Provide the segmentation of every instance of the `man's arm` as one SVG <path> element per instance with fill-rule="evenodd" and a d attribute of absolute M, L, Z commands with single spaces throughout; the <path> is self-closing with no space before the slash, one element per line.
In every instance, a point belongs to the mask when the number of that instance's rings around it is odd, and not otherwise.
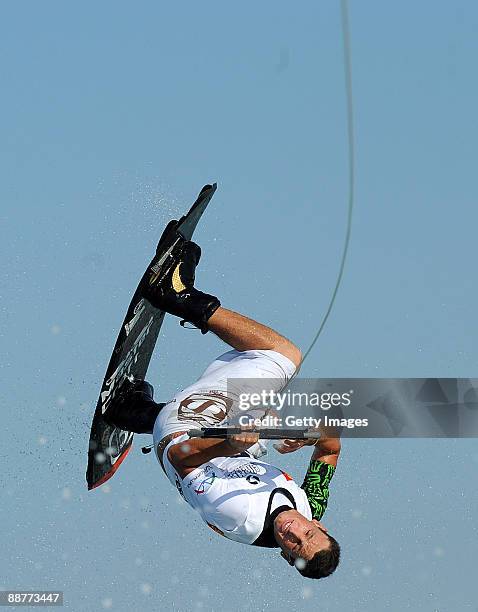
<path fill-rule="evenodd" d="M 340 438 L 336 437 L 327 437 L 325 434 L 315 445 L 308 469 L 305 476 L 302 486 L 307 496 L 312 512 L 313 519 L 320 520 L 325 512 L 327 506 L 329 494 L 329 483 L 334 475 L 341 448 Z"/>
<path fill-rule="evenodd" d="M 340 438 L 324 435 L 314 444 L 314 450 L 312 456 L 311 461 L 320 461 L 331 465 L 335 468 L 337 464 L 341 449 L 341 445 Z"/>
<path fill-rule="evenodd" d="M 234 435 L 227 439 L 195 438 L 171 446 L 168 450 L 168 458 L 181 478 L 183 478 L 196 468 L 216 457 L 226 457 L 235 455 L 245 450 L 257 442 L 259 438 L 258 433 L 252 433 L 247 432 Z"/>
<path fill-rule="evenodd" d="M 314 445 L 314 450 L 302 486 L 307 496 L 312 512 L 313 518 L 320 520 L 325 512 L 327 506 L 329 494 L 329 484 L 334 474 L 340 453 L 341 447 L 340 439 L 336 431 L 323 428 L 321 429 L 322 437 L 318 440 L 286 440 L 276 449 L 282 454 L 293 452 L 304 446 Z"/>
<path fill-rule="evenodd" d="M 311 460 L 324 462 L 336 467 L 340 453 L 341 447 L 340 438 L 335 430 L 322 428 L 318 428 L 321 433 L 321 438 L 317 440 L 315 439 L 306 440 L 298 439 L 286 439 L 279 445 L 275 446 L 276 450 L 282 454 L 293 452 L 305 446 L 314 446 L 314 449 Z"/>

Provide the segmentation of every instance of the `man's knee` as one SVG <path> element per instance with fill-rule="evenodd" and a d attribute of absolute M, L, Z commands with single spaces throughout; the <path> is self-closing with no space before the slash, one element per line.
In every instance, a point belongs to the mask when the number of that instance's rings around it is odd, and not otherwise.
<path fill-rule="evenodd" d="M 284 338 L 284 342 L 279 345 L 275 350 L 283 355 L 289 359 L 294 363 L 295 367 L 298 368 L 302 361 L 302 354 L 300 349 L 295 344 L 288 340 Z"/>

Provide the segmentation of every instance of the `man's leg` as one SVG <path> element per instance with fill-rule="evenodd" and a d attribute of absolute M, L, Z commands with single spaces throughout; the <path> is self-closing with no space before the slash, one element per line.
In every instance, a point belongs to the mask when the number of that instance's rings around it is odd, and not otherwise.
<path fill-rule="evenodd" d="M 297 367 L 301 364 L 301 352 L 293 343 L 270 328 L 245 316 L 222 307 L 218 306 L 214 313 L 205 322 L 208 330 L 213 332 L 222 340 L 238 351 L 275 351 L 287 358 Z M 170 447 L 168 457 L 180 475 L 184 475 L 199 465 L 214 457 L 223 456 L 230 456 L 239 451 L 223 440 L 212 438 L 192 438 L 185 444 L 177 444 Z M 227 397 L 229 381 L 233 383 L 235 378 L 250 378 L 254 389 L 255 379 L 259 376 L 257 370 L 252 367 L 248 370 L 248 361 L 246 358 L 243 376 L 237 377 L 237 368 L 232 375 L 232 382 L 228 377 L 228 373 L 223 370 L 214 384 L 221 383 L 213 389 L 223 389 L 223 393 Z M 267 454 L 267 440 L 259 440 L 259 434 L 240 434 L 237 439 L 247 435 L 253 437 L 254 443 L 250 441 L 243 447 L 253 457 L 260 458 Z M 268 371 L 273 373 L 270 377 L 278 378 L 278 388 L 282 387 L 285 381 L 279 366 L 274 370 L 270 365 L 280 357 L 275 355 L 266 366 Z M 260 378 L 257 382 L 257 391 L 263 390 L 264 379 Z M 258 355 L 254 360 L 267 362 L 268 357 Z M 292 376 L 292 368 L 286 366 L 289 372 Z M 232 412 L 228 414 L 228 420 L 233 417 Z M 267 379 L 266 386 L 273 381 Z M 256 416 L 261 418 L 265 411 Z M 186 426 L 182 421 L 182 430 Z M 241 390 L 244 381 L 241 381 Z M 228 363 L 226 369 L 232 364 Z"/>
<path fill-rule="evenodd" d="M 273 350 L 280 353 L 292 361 L 297 368 L 301 362 L 301 352 L 293 343 L 272 329 L 245 316 L 220 306 L 207 321 L 207 325 L 208 329 L 218 336 L 218 337 L 238 351 L 255 350 Z"/>
<path fill-rule="evenodd" d="M 290 359 L 297 368 L 300 364 L 301 358 L 300 350 L 291 342 L 270 328 L 235 312 L 222 308 L 217 297 L 197 290 L 194 286 L 196 267 L 200 259 L 201 250 L 194 242 L 187 242 L 176 264 L 166 278 L 152 281 L 146 288 L 146 296 L 149 301 L 158 308 L 192 323 L 204 333 L 210 330 L 235 349 L 240 351 L 251 350 L 275 350 Z"/>
<path fill-rule="evenodd" d="M 300 366 L 301 360 L 300 350 L 290 341 L 270 328 L 238 313 L 219 307 L 207 322 L 208 329 L 214 333 L 225 342 L 238 351 L 257 350 L 274 350 L 291 360 L 296 368 Z M 256 458 L 260 458 L 267 453 L 268 440 L 258 440 L 255 444 L 247 449 L 250 454 Z M 258 391 L 262 390 L 260 383 Z"/>
<path fill-rule="evenodd" d="M 301 351 L 291 342 L 272 329 L 249 318 L 220 306 L 219 300 L 214 296 L 200 292 L 194 288 L 195 269 L 200 257 L 200 248 L 192 242 L 188 242 L 185 246 L 182 257 L 164 283 L 153 284 L 146 297 L 157 307 L 191 322 L 201 329 L 204 333 L 209 330 L 238 351 L 259 350 L 271 350 L 281 354 L 290 360 L 296 368 L 301 364 Z M 159 411 L 164 404 L 157 404 L 153 401 L 152 388 L 148 383 L 137 381 L 133 384 L 125 387 L 124 393 L 115 404 L 115 408 L 103 416 L 110 423 L 127 430 L 143 433 L 151 431 Z"/>

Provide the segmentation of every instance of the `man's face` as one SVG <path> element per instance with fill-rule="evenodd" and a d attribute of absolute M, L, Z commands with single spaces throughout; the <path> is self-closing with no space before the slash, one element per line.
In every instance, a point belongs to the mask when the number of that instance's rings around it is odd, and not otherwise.
<path fill-rule="evenodd" d="M 280 513 L 274 521 L 274 534 L 277 542 L 282 550 L 285 557 L 295 559 L 299 557 L 307 561 L 311 559 L 318 551 L 329 548 L 330 542 L 325 528 L 316 519 L 308 520 L 296 510 L 291 509 Z"/>

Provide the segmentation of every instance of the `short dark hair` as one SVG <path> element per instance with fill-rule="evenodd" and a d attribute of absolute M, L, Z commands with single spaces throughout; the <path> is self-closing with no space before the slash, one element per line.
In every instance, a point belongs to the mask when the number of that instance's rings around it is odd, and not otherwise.
<path fill-rule="evenodd" d="M 302 576 L 313 579 L 319 579 L 328 576 L 334 572 L 338 565 L 340 557 L 340 547 L 337 541 L 333 537 L 329 535 L 330 546 L 326 549 L 323 549 L 316 553 L 306 564 L 304 568 L 298 570 Z"/>

